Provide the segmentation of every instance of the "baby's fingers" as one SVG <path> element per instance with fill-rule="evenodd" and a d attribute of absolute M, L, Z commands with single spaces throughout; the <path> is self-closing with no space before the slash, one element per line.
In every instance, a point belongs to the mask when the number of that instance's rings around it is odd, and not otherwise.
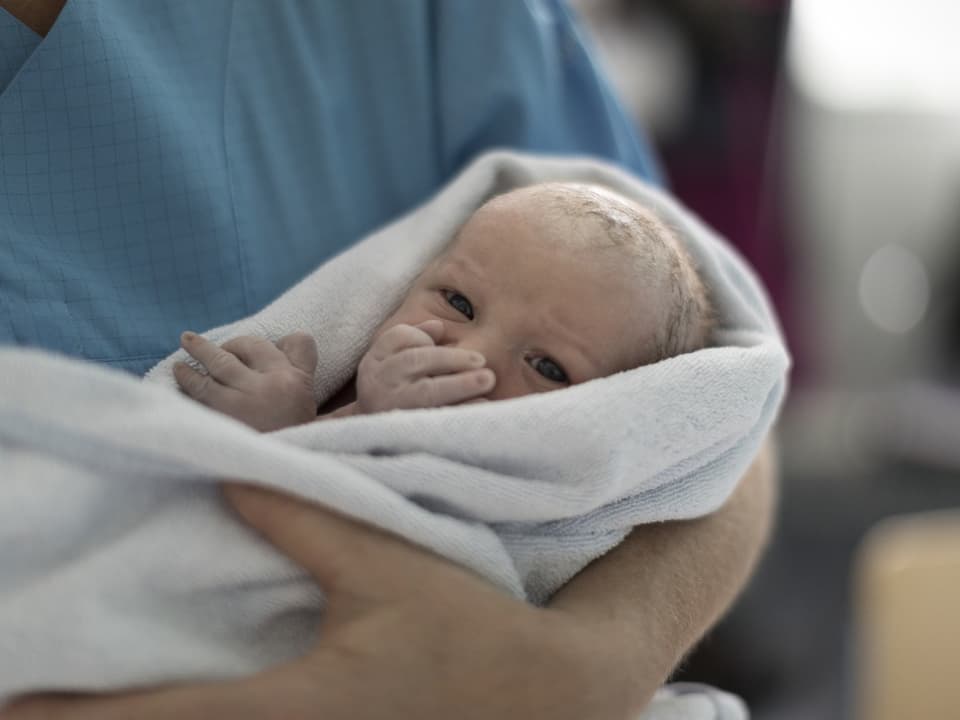
<path fill-rule="evenodd" d="M 377 361 L 381 361 L 388 357 L 405 349 L 426 346 L 434 346 L 434 338 L 422 328 L 405 324 L 398 324 L 390 328 L 377 338 L 370 349 L 370 353 Z"/>
<path fill-rule="evenodd" d="M 423 346 L 407 349 L 388 359 L 386 363 L 397 368 L 404 379 L 409 380 L 415 380 L 423 376 L 432 376 L 459 372 L 483 367 L 486 359 L 479 353 L 463 349 L 447 347 Z"/>
<path fill-rule="evenodd" d="M 484 368 L 454 374 L 423 378 L 414 383 L 411 387 L 417 400 L 416 404 L 422 407 L 436 407 L 456 404 L 474 398 L 492 390 L 495 384 L 495 376 L 492 370 Z"/>
<path fill-rule="evenodd" d="M 276 346 L 286 357 L 290 364 L 308 374 L 314 374 L 318 361 L 318 353 L 315 339 L 310 335 L 301 331 L 284 336 L 277 342 Z"/>
<path fill-rule="evenodd" d="M 228 396 L 232 391 L 217 382 L 212 376 L 202 374 L 183 362 L 176 362 L 173 371 L 174 378 L 187 395 L 203 404 L 220 410 L 229 400 Z"/>
<path fill-rule="evenodd" d="M 209 374 L 221 384 L 233 387 L 239 387 L 254 372 L 243 364 L 236 356 L 201 336 L 191 332 L 184 332 L 181 337 L 181 347 L 204 366 Z"/>
<path fill-rule="evenodd" d="M 272 369 L 285 366 L 288 362 L 284 354 L 270 341 L 264 338 L 249 336 L 239 336 L 222 344 L 221 348 L 237 357 L 247 367 L 260 372 L 266 372 Z"/>

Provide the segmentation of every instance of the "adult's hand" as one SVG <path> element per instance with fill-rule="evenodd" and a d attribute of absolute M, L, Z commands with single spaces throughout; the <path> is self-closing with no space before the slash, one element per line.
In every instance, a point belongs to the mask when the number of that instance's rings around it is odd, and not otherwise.
<path fill-rule="evenodd" d="M 316 646 L 306 657 L 246 679 L 102 696 L 49 696 L 29 698 L 0 713 L 1 720 L 127 720 L 230 718 L 234 720 L 275 719 L 428 720 L 549 717 L 553 720 L 624 718 L 630 713 L 617 689 L 624 684 L 623 672 L 589 628 L 564 610 L 541 610 L 506 596 L 477 576 L 406 542 L 323 509 L 267 491 L 236 485 L 226 488 L 227 497 L 243 518 L 314 576 L 327 593 L 328 605 Z"/>

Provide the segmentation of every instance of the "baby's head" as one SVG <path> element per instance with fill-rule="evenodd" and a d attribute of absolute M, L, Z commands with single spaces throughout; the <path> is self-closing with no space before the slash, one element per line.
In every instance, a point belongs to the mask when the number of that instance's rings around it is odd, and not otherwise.
<path fill-rule="evenodd" d="M 646 209 L 601 187 L 570 183 L 551 183 L 526 187 L 494 198 L 478 209 L 461 228 L 449 248 L 423 271 L 396 312 L 381 325 L 377 334 L 399 323 L 414 325 L 434 318 L 444 322 L 442 343 L 480 352 L 496 376 L 496 384 L 487 399 L 501 399 L 556 389 L 626 370 L 703 347 L 711 332 L 712 312 L 704 286 L 690 258 L 671 230 Z"/>

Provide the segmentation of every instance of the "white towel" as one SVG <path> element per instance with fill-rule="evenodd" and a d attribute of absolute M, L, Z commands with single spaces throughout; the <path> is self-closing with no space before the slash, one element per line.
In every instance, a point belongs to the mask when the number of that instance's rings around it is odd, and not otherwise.
<path fill-rule="evenodd" d="M 731 248 L 669 197 L 612 167 L 589 159 L 547 158 L 501 152 L 482 156 L 433 199 L 315 271 L 259 314 L 205 334 L 217 342 L 243 333 L 273 338 L 304 328 L 318 338 L 317 399 L 322 402 L 352 375 L 373 331 L 398 302 L 421 267 L 441 250 L 467 216 L 493 194 L 533 182 L 571 180 L 604 184 L 654 209 L 685 241 L 713 295 L 719 315 L 716 346 L 563 390 L 500 402 L 362 416 L 315 423 L 263 435 L 172 392 L 171 366 L 181 352 L 162 362 L 141 382 L 102 367 L 38 351 L 0 350 L 0 698 L 36 689 L 97 690 L 248 673 L 302 653 L 313 637 L 322 596 L 303 574 L 232 517 L 220 501 L 215 485 L 221 478 L 240 478 L 300 495 L 408 538 L 482 574 L 509 593 L 540 603 L 590 561 L 617 545 L 635 524 L 696 516 L 716 510 L 742 476 L 773 422 L 784 394 L 788 358 L 768 302 L 756 277 Z"/>
<path fill-rule="evenodd" d="M 741 699 L 730 694 L 699 683 L 684 683 L 671 683 L 659 690 L 643 713 L 637 720 L 749 720 L 749 711 Z"/>

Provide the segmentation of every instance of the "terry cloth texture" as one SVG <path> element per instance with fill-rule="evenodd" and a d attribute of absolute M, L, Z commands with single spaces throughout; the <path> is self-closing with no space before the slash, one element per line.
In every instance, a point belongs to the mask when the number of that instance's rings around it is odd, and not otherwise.
<path fill-rule="evenodd" d="M 425 205 L 379 231 L 319 268 L 257 315 L 205 333 L 216 342 L 247 333 L 274 339 L 303 328 L 319 340 L 316 398 L 321 404 L 351 377 L 375 327 L 393 310 L 420 269 L 443 248 L 472 211 L 496 193 L 539 181 L 572 180 L 603 184 L 650 207 L 682 236 L 712 292 L 719 318 L 713 347 L 565 389 L 506 401 L 352 417 L 260 434 L 173 391 L 171 368 L 181 351 L 160 363 L 143 383 L 117 371 L 35 350 L 0 350 L 0 699 L 36 689 L 99 690 L 249 673 L 302 653 L 314 638 L 322 593 L 296 568 L 246 528 L 222 505 L 216 482 L 236 478 L 298 495 L 399 535 L 465 565 L 513 595 L 541 604 L 586 564 L 618 544 L 635 524 L 703 515 L 719 507 L 746 470 L 775 418 L 786 388 L 788 357 L 763 289 L 751 271 L 729 246 L 668 196 L 608 165 L 581 158 L 546 158 L 501 152 L 483 156 Z"/>
<path fill-rule="evenodd" d="M 735 696 L 700 683 L 685 683 L 670 683 L 658 690 L 650 704 L 636 720 L 749 720 L 749 712 L 743 701 Z"/>

